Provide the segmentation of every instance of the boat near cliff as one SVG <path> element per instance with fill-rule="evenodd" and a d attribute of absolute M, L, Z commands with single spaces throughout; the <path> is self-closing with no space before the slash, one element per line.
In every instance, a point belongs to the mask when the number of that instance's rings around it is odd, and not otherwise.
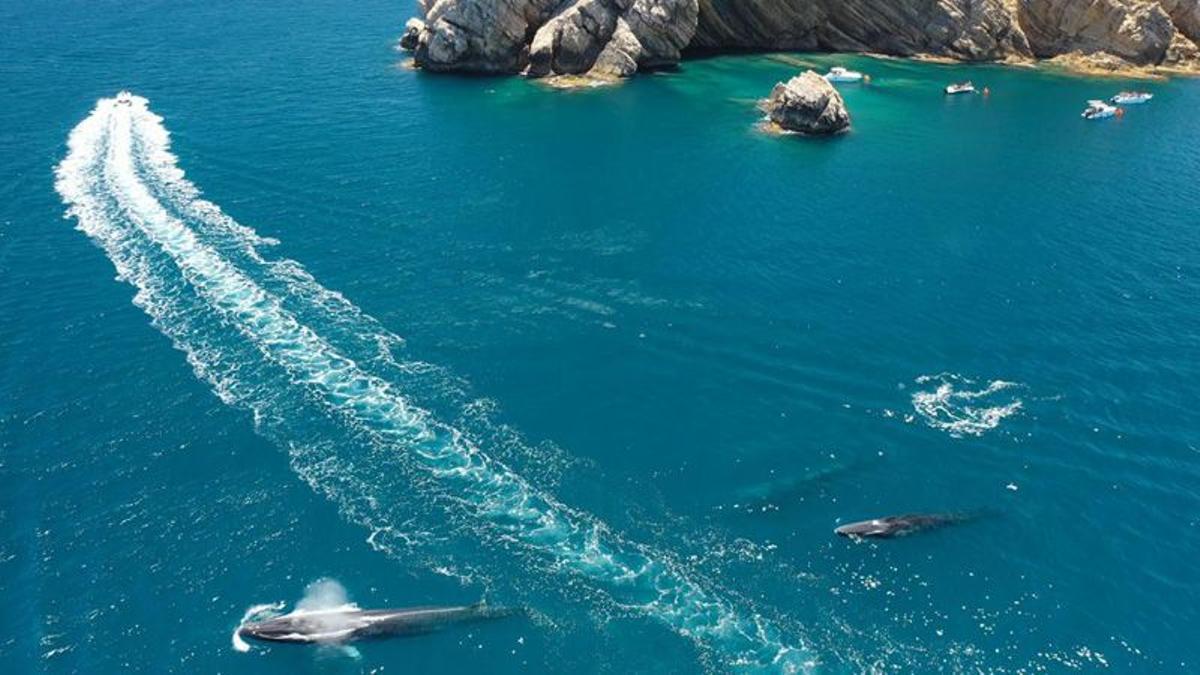
<path fill-rule="evenodd" d="M 1087 107 L 1080 116 L 1089 120 L 1108 118 L 1120 115 L 1121 109 L 1100 100 L 1090 100 Z"/>
<path fill-rule="evenodd" d="M 864 81 L 865 76 L 862 72 L 854 71 L 840 66 L 836 66 L 823 76 L 828 82 L 835 83 L 855 83 Z"/>
<path fill-rule="evenodd" d="M 1153 98 L 1153 94 L 1147 92 L 1127 91 L 1122 91 L 1110 99 L 1110 102 L 1115 105 L 1144 104 Z"/>
<path fill-rule="evenodd" d="M 966 82 L 950 84 L 945 89 L 945 95 L 955 95 L 975 93 L 976 89 L 971 81 L 966 81 Z"/>

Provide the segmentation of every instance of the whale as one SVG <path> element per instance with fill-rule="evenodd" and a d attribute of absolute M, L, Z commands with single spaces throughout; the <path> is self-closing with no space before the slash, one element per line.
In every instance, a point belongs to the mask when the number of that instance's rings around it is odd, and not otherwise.
<path fill-rule="evenodd" d="M 966 517 L 956 514 L 907 514 L 879 518 L 851 523 L 837 527 L 834 531 L 838 535 L 851 538 L 892 538 L 949 525 L 963 521 Z"/>
<path fill-rule="evenodd" d="M 361 609 L 354 605 L 345 605 L 328 609 L 298 610 L 279 616 L 244 624 L 235 632 L 238 637 L 273 643 L 340 645 L 356 641 L 426 634 L 452 625 L 496 619 L 512 616 L 517 611 L 510 608 L 499 608 L 480 603 L 466 606 L 430 606 L 405 608 Z"/>
<path fill-rule="evenodd" d="M 821 493 L 826 490 L 829 484 L 857 470 L 857 464 L 840 463 L 805 470 L 801 472 L 775 477 L 765 481 L 743 486 L 734 491 L 733 497 L 736 501 L 731 510 L 746 513 L 758 514 L 777 511 L 804 501 L 807 496 Z"/>

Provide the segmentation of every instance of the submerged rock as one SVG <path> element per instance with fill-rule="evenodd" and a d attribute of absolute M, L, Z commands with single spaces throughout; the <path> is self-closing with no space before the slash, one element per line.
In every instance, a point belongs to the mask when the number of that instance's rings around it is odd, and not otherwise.
<path fill-rule="evenodd" d="M 840 93 L 823 77 L 809 70 L 785 83 L 781 82 L 776 85 L 768 98 L 763 101 L 761 106 L 771 123 L 784 130 L 811 135 L 828 135 L 843 132 L 850 127 L 850 116 Z"/>

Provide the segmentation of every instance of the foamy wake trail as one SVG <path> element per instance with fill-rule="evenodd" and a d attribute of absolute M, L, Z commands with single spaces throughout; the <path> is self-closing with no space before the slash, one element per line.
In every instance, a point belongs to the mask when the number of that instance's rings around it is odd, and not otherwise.
<path fill-rule="evenodd" d="M 974 380 L 953 374 L 945 373 L 937 375 L 925 375 L 916 379 L 918 385 L 934 385 L 933 389 L 915 392 L 912 396 L 913 408 L 929 426 L 946 432 L 953 437 L 960 438 L 967 435 L 980 436 L 998 426 L 1006 418 L 1019 412 L 1023 406 L 1022 400 L 1013 393 L 1021 387 L 1017 383 L 994 379 L 982 388 L 977 387 Z"/>
<path fill-rule="evenodd" d="M 273 278 L 256 278 L 250 270 L 263 261 L 255 247 L 268 242 L 203 199 L 177 166 L 162 119 L 150 111 L 146 99 L 133 96 L 127 103 L 105 98 L 70 134 L 68 155 L 57 168 L 56 187 L 79 226 L 109 255 L 121 278 L 137 288 L 135 302 L 187 357 L 198 376 L 210 383 L 225 402 L 250 409 L 261 424 L 286 431 L 274 438 L 291 451 L 293 467 L 318 490 L 339 502 L 345 515 L 376 533 L 404 527 L 390 501 L 423 499 L 472 524 L 471 531 L 535 562 L 538 572 L 561 575 L 622 606 L 639 611 L 695 641 L 729 667 L 783 671 L 806 670 L 814 660 L 796 636 L 786 637 L 769 621 L 649 547 L 627 541 L 593 517 L 561 503 L 483 451 L 461 433 L 402 397 L 395 380 L 386 379 L 336 347 L 348 333 L 382 345 L 393 340 L 377 323 L 337 293 L 324 289 L 295 261 L 273 262 Z M 403 494 L 384 494 L 375 468 L 338 456 L 337 442 L 328 442 L 321 453 L 306 439 L 286 435 L 300 423 L 279 422 L 293 410 L 280 401 L 316 401 L 350 438 L 366 439 L 375 453 L 393 463 L 409 482 Z"/>

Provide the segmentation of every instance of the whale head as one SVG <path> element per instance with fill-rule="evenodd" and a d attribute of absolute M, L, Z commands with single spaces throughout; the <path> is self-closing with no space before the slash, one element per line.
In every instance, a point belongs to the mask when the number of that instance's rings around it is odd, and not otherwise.
<path fill-rule="evenodd" d="M 874 537 L 887 536 L 894 532 L 894 524 L 891 519 L 872 519 L 872 520 L 857 522 L 841 526 L 835 529 L 835 533 L 841 536 L 848 537 Z"/>
<path fill-rule="evenodd" d="M 340 642 L 370 623 L 360 611 L 328 610 L 326 611 L 296 612 L 286 615 L 244 625 L 238 631 L 239 637 L 272 642 L 311 643 L 325 643 Z"/>

